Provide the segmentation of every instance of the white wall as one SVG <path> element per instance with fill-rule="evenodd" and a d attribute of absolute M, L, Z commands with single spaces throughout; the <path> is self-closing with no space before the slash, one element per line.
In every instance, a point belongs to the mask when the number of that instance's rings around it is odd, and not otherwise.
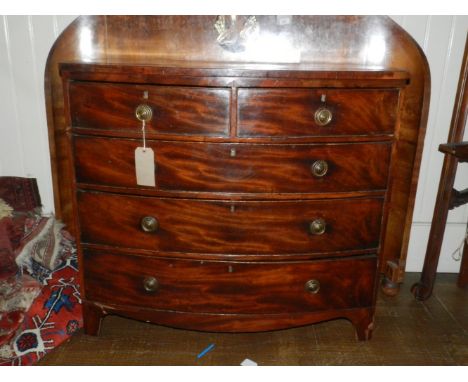
<path fill-rule="evenodd" d="M 45 211 L 53 211 L 53 197 L 45 106 L 44 91 L 44 77 L 45 65 L 49 50 L 57 37 L 76 16 L 0 16 L 0 175 L 36 177 Z"/>
<path fill-rule="evenodd" d="M 60 33 L 75 17 L 71 16 L 0 16 L 0 175 L 37 177 L 45 211 L 53 211 L 53 201 L 43 89 L 43 81 L 46 58 L 51 46 Z M 407 271 L 420 271 L 422 267 L 438 184 L 443 157 L 437 150 L 438 145 L 446 141 L 451 117 L 468 25 L 468 16 L 393 16 L 394 20 L 407 30 L 423 48 L 429 60 L 432 78 L 432 94 L 428 126 L 407 262 Z M 457 272 L 460 264 L 452 259 L 451 254 L 460 244 L 463 239 L 468 218 L 468 205 L 452 211 L 449 217 L 438 271 Z M 455 186 L 462 188 L 468 187 L 468 165 L 460 165 Z"/>
<path fill-rule="evenodd" d="M 446 142 L 450 125 L 468 27 L 468 16 L 394 16 L 393 19 L 409 32 L 421 46 L 426 54 L 430 65 L 432 86 L 429 117 L 417 194 L 407 262 L 407 271 L 420 271 L 423 264 L 443 160 L 443 156 L 438 150 L 439 144 Z M 468 205 L 450 211 L 438 268 L 438 272 L 458 272 L 460 264 L 452 258 L 452 254 L 461 244 L 465 234 L 468 218 Z M 460 164 L 455 183 L 457 189 L 468 187 L 468 164 Z M 468 140 L 468 128 L 464 138 Z"/>

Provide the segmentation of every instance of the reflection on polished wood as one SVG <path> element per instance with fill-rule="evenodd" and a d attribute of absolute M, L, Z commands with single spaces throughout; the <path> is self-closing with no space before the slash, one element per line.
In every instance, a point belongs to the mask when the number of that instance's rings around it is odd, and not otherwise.
<path fill-rule="evenodd" d="M 217 68 L 234 68 L 240 70 L 264 69 L 281 71 L 282 77 L 288 77 L 290 70 L 325 70 L 320 77 L 339 78 L 344 75 L 357 78 L 365 71 L 380 71 L 380 77 L 395 69 L 409 74 L 411 81 L 406 89 L 398 125 L 399 140 L 396 144 L 391 176 L 394 180 L 389 199 L 391 204 L 384 236 L 382 270 L 396 282 L 401 282 L 409 239 L 409 235 L 428 112 L 430 89 L 429 67 L 421 50 L 410 36 L 388 17 L 337 16 L 293 16 L 290 24 L 279 25 L 275 16 L 257 16 L 260 27 L 260 37 L 253 42 L 246 51 L 235 53 L 227 51 L 215 43 L 217 33 L 213 26 L 216 16 L 81 16 L 64 31 L 53 47 L 47 62 L 45 90 L 46 94 L 56 214 L 75 232 L 71 203 L 70 180 L 66 138 L 67 123 L 64 116 L 62 86 L 57 66 L 61 62 L 171 66 L 180 68 L 191 67 L 211 70 L 214 76 Z M 391 262 L 397 267 L 386 267 L 387 262 Z"/>
<path fill-rule="evenodd" d="M 46 68 L 46 95 L 56 211 L 86 248 L 96 248 L 96 262 L 117 258 L 130 248 L 132 267 L 124 285 L 132 286 L 144 264 L 174 266 L 176 257 L 225 262 L 225 273 L 214 272 L 211 263 L 205 265 L 213 300 L 222 307 L 233 288 L 222 283 L 229 279 L 235 261 L 272 261 L 278 268 L 250 267 L 267 283 L 281 273 L 279 259 L 287 261 L 298 255 L 303 263 L 301 269 L 320 269 L 329 260 L 350 285 L 355 277 L 340 268 L 354 256 L 362 255 L 383 274 L 392 294 L 402 281 L 427 118 L 430 86 L 429 69 L 423 53 L 410 36 L 388 17 L 360 16 L 293 16 L 289 19 L 256 15 L 255 24 L 240 38 L 225 33 L 221 39 L 214 25 L 217 16 L 81 16 L 64 31 L 51 51 Z M 355 324 L 359 339 L 369 339 L 373 325 L 376 273 L 366 268 L 366 283 L 347 306 L 321 306 L 322 311 L 304 311 L 304 315 L 269 317 L 237 315 L 228 319 L 218 317 L 202 318 L 203 311 L 179 314 L 133 306 L 122 306 L 106 294 L 101 301 L 85 285 L 98 287 L 105 275 L 81 276 L 85 291 L 88 333 L 97 333 L 101 318 L 107 311 L 181 327 L 234 331 L 271 330 L 345 316 Z M 132 172 L 131 145 L 141 139 L 142 122 L 134 114 L 141 104 L 151 108 L 152 118 L 144 122 L 146 137 L 155 150 L 156 188 L 133 187 L 129 177 Z M 300 289 L 304 293 L 307 280 L 319 280 L 319 293 L 337 302 L 348 293 L 310 275 L 301 274 Z M 155 216 L 159 230 L 147 236 L 138 224 L 144 216 Z M 85 259 L 79 242 L 80 263 L 94 270 L 91 260 Z M 310 232 L 311 222 L 325 222 L 317 235 Z M 313 163 L 326 163 L 327 171 L 313 173 Z M 293 271 L 278 289 L 285 291 L 293 278 Z M 253 21 L 238 16 L 240 30 Z M 248 288 L 249 276 L 236 289 Z M 125 287 L 125 299 L 136 292 Z M 262 299 L 275 299 L 257 290 Z M 155 293 L 165 292 L 163 282 Z M 142 275 L 159 280 L 161 275 Z M 306 308 L 300 296 L 296 302 Z"/>

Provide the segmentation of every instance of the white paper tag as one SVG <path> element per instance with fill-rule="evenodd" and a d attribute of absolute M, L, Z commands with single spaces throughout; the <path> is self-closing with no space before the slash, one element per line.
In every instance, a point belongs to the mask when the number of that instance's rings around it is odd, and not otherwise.
<path fill-rule="evenodd" d="M 243 366 L 257 366 L 259 365 L 255 362 L 249 359 L 245 359 L 240 365 Z"/>
<path fill-rule="evenodd" d="M 151 148 L 137 147 L 135 151 L 135 167 L 137 184 L 143 186 L 150 186 L 155 187 L 155 171 L 154 152 Z"/>

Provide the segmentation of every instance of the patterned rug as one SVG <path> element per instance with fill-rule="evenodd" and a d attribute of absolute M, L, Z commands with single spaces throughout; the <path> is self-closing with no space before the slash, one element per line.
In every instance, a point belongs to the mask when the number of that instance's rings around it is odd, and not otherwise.
<path fill-rule="evenodd" d="M 32 365 L 55 348 L 67 340 L 83 325 L 81 300 L 77 281 L 78 277 L 78 268 L 75 250 L 73 246 L 69 249 L 73 252 L 68 255 L 53 272 L 33 260 L 32 267 L 32 276 L 43 285 L 42 289 L 27 312 L 21 325 L 14 338 L 8 343 L 0 345 L 0 365 Z"/>
<path fill-rule="evenodd" d="M 42 216 L 41 203 L 36 180 L 32 178 L 0 177 L 0 365 L 31 365 L 65 341 L 82 326 L 82 309 L 79 286 L 75 241 L 67 231 L 63 229 L 63 224 L 52 216 Z"/>

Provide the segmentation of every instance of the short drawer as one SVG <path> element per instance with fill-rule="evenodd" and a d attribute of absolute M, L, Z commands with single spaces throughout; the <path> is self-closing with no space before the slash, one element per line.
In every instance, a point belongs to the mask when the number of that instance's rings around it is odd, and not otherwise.
<path fill-rule="evenodd" d="M 239 137 L 258 137 L 281 136 L 293 137 L 308 136 L 372 135 L 379 134 L 393 134 L 395 126 L 399 94 L 398 89 L 371 89 L 367 90 L 333 89 L 247 89 L 243 88 L 238 90 L 238 128 L 237 133 Z"/>
<path fill-rule="evenodd" d="M 230 90 L 222 88 L 202 88 L 192 87 L 136 85 L 84 82 L 70 82 L 69 93 L 70 111 L 72 126 L 108 130 L 124 130 L 136 132 L 141 132 L 141 122 L 135 117 L 135 112 L 138 105 L 145 104 L 151 107 L 153 114 L 152 119 L 145 124 L 148 133 L 187 135 L 226 136 L 229 130 L 229 114 Z"/>
<path fill-rule="evenodd" d="M 82 241 L 86 243 L 102 244 L 127 248 L 140 248 L 163 252 L 230 254 L 262 254 L 325 253 L 338 251 L 377 248 L 379 240 L 383 198 L 368 198 L 312 201 L 221 201 L 129 196 L 96 192 L 82 191 L 78 193 L 78 208 Z"/>
<path fill-rule="evenodd" d="M 86 299 L 109 304 L 131 305 L 166 310 L 188 312 L 262 314 L 305 312 L 332 309 L 343 309 L 361 307 L 368 307 L 372 305 L 377 267 L 377 261 L 375 256 L 351 258 L 347 259 L 300 262 L 254 263 L 244 262 L 203 261 L 161 258 L 148 258 L 140 256 L 113 254 L 102 251 L 85 249 L 84 260 L 85 290 Z"/>
<path fill-rule="evenodd" d="M 370 143 L 313 145 L 309 144 L 297 145 L 237 144 L 147 141 L 147 145 L 155 151 L 156 189 L 167 191 L 258 193 L 309 193 L 381 190 L 386 189 L 391 143 Z M 135 174 L 134 153 L 140 142 L 135 140 L 74 136 L 76 174 L 78 183 L 101 184 L 122 187 L 137 187 Z"/>

